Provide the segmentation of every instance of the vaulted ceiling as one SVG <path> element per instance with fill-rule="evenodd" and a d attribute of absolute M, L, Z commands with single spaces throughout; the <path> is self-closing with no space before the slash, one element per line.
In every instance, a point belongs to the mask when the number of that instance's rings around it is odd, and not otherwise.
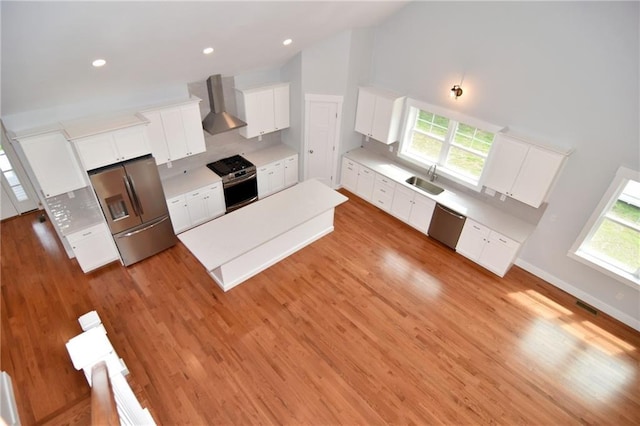
<path fill-rule="evenodd" d="M 406 1 L 324 1 L 320 2 L 292 1 L 225 2 L 219 1 L 187 2 L 144 1 L 140 2 L 60 2 L 56 1 L 32 2 L 3 0 L 0 4 L 1 22 L 1 73 L 2 85 L 1 114 L 7 115 L 81 102 L 115 93 L 134 93 L 159 89 L 165 86 L 204 80 L 210 74 L 232 75 L 279 66 L 306 47 L 344 30 L 375 25 L 405 5 Z M 90 64 L 97 58 L 106 59 L 106 65 L 96 69 Z M 211 55 L 202 54 L 203 49 L 208 46 L 215 48 Z M 289 37 L 294 41 L 287 47 L 281 43 Z"/>

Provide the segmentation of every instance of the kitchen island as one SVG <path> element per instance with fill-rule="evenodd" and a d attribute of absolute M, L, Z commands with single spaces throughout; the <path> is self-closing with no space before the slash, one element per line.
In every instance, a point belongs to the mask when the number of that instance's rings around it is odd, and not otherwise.
<path fill-rule="evenodd" d="M 325 235 L 333 231 L 334 208 L 349 199 L 316 180 L 308 180 L 214 220 L 196 227 L 177 236 L 200 262 L 224 292 L 232 288 Z"/>

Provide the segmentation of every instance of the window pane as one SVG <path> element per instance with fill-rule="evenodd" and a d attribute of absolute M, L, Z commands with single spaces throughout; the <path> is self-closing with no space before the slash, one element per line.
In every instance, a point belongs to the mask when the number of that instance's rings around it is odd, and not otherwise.
<path fill-rule="evenodd" d="M 454 143 L 460 146 L 465 147 L 480 154 L 485 157 L 487 156 L 494 138 L 494 133 L 483 131 L 463 123 L 459 123 L 456 129 L 454 139 Z"/>
<path fill-rule="evenodd" d="M 411 153 L 423 157 L 432 161 L 437 161 L 439 157 L 442 146 L 442 142 L 425 134 L 417 132 L 413 132 L 413 135 L 409 149 Z"/>
<path fill-rule="evenodd" d="M 476 178 L 476 179 L 480 177 L 485 161 L 483 157 L 462 149 L 455 146 L 452 146 L 449 151 L 446 162 L 446 166 L 464 175 Z"/>
<path fill-rule="evenodd" d="M 16 197 L 17 200 L 21 202 L 27 200 L 28 198 L 24 189 L 22 185 L 18 185 L 11 188 Z"/>
<path fill-rule="evenodd" d="M 10 186 L 15 186 L 20 184 L 20 183 L 17 176 L 14 171 L 9 171 L 4 173 L 4 175 L 6 179 Z"/>
<path fill-rule="evenodd" d="M 585 248 L 591 254 L 606 262 L 611 263 L 623 270 L 630 273 L 634 273 L 640 266 L 640 232 L 605 218 L 596 232 L 587 243 Z"/>
<path fill-rule="evenodd" d="M 12 167 L 6 155 L 7 154 L 0 154 L 0 170 L 5 171 L 10 170 L 13 168 Z"/>

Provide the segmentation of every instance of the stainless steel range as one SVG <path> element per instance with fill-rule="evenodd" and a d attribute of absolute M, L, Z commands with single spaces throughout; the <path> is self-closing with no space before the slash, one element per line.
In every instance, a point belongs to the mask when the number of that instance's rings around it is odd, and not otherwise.
<path fill-rule="evenodd" d="M 222 178 L 226 209 L 226 213 L 228 213 L 258 200 L 256 168 L 251 162 L 239 155 L 226 158 L 207 164 L 207 167 Z"/>

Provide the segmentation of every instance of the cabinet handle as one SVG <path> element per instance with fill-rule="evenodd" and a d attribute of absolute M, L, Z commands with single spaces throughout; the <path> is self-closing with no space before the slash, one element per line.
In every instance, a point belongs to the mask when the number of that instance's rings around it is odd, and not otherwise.
<path fill-rule="evenodd" d="M 508 242 L 506 240 L 499 238 L 499 242 L 500 240 L 501 242 L 506 244 Z"/>
<path fill-rule="evenodd" d="M 308 153 L 313 154 L 314 151 L 312 149 L 308 151 L 310 152 Z"/>
<path fill-rule="evenodd" d="M 92 232 L 89 232 L 82 234 L 83 237 L 88 236 L 92 234 Z"/>
<path fill-rule="evenodd" d="M 477 230 L 481 230 L 481 228 L 474 225 L 473 224 L 473 228 Z"/>

